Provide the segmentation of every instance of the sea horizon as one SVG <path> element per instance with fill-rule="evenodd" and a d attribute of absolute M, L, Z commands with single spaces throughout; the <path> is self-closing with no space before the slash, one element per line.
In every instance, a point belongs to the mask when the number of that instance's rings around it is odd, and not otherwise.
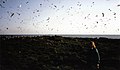
<path fill-rule="evenodd" d="M 120 35 L 115 35 L 111 34 L 110 36 L 110 34 L 108 35 L 96 34 L 98 35 L 92 34 L 0 34 L 0 36 L 59 36 L 66 37 L 79 38 L 102 38 L 115 39 L 120 39 Z"/>

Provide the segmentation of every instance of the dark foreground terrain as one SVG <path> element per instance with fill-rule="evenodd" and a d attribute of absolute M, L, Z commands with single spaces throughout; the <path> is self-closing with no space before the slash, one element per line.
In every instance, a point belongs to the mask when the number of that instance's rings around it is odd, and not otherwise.
<path fill-rule="evenodd" d="M 101 58 L 100 70 L 120 70 L 120 39 L 112 39 L 102 38 L 96 39 L 98 38 L 93 39 L 87 38 L 69 38 L 58 36 L 40 36 L 32 37 L 28 36 L 24 37 L 20 36 L 19 37 L 11 36 L 0 36 L 0 70 L 85 70 L 87 62 L 86 60 L 86 56 L 87 48 L 89 47 L 88 43 L 92 40 L 94 40 L 99 51 Z M 89 70 L 89 68 L 86 69 Z"/>

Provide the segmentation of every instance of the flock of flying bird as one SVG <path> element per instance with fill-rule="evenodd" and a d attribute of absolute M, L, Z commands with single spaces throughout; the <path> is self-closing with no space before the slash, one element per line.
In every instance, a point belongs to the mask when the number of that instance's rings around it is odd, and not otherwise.
<path fill-rule="evenodd" d="M 21 16 L 22 13 L 14 12 L 7 11 L 8 15 L 9 14 L 11 15 L 8 17 L 12 18 L 16 15 Z M 40 15 L 39 11 L 40 13 L 40 10 L 39 9 L 35 9 L 32 13 L 34 14 L 39 13 L 39 14 L 38 14 L 34 16 L 33 17 L 32 19 L 39 17 Z M 55 10 L 57 11 L 61 10 L 57 7 L 58 6 L 52 3 L 50 7 L 49 5 L 50 8 Z M 1 0 L 0 3 L 0 8 L 5 8 L 5 6 L 1 5 L 7 2 L 9 0 Z M 77 6 L 79 6 L 79 9 L 83 8 L 81 6 L 83 5 L 79 2 L 78 1 Z M 43 20 L 43 22 L 46 21 L 49 23 L 49 21 L 51 18 L 52 17 L 48 17 L 48 18 L 45 19 L 47 20 Z M 70 10 L 65 12 L 69 13 L 68 14 L 68 16 L 71 9 L 73 9 L 72 5 L 71 8 L 70 6 L 68 10 Z M 88 17 L 92 14 L 89 14 L 83 18 L 85 19 L 90 18 Z M 105 17 L 105 13 L 103 11 L 101 14 L 102 17 Z M 114 18 L 116 18 L 117 13 L 113 12 Z M 15 27 L 22 31 L 22 27 L 18 26 L 20 27 Z M 87 30 L 88 28 L 86 24 L 84 25 L 82 22 L 82 26 L 83 24 L 85 28 L 86 27 Z M 93 1 L 91 7 L 96 3 L 94 2 Z M 43 4 L 41 3 L 39 5 L 41 8 Z M 21 20 L 20 23 L 23 23 L 24 21 L 25 20 Z M 27 4 L 29 4 L 29 1 L 24 2 Z M 111 9 L 107 9 L 111 12 L 113 11 Z M 64 5 L 60 7 L 62 8 L 66 7 L 64 6 Z M 2 17 L 4 16 L 0 16 L 0 19 L 4 18 Z M 100 23 L 98 22 L 100 21 L 96 21 L 96 24 Z M 33 25 L 34 26 L 36 27 L 36 25 L 34 22 Z M 117 7 L 120 7 L 120 4 L 118 4 Z M 104 23 L 104 27 L 105 26 L 108 24 Z M 55 29 L 53 28 L 50 29 L 51 31 Z M 22 7 L 21 6 L 20 4 L 18 8 Z M 6 27 L 7 30 L 10 28 Z M 48 24 L 45 26 L 50 26 Z M 98 17 L 98 15 L 94 16 L 97 17 Z M 64 20 L 64 17 L 61 19 Z M 97 25 L 93 26 L 96 27 L 97 27 Z M 117 30 L 119 31 L 119 27 Z M 0 31 L 2 30 L 1 28 Z M 30 9 L 29 7 L 28 9 Z M 73 16 L 72 14 L 71 16 Z M 56 17 L 58 17 L 57 15 Z M 110 18 L 109 20 L 111 20 Z M 44 1 L 45 1 L 46 0 L 44 0 Z M 47 1 L 48 1 L 49 0 L 47 0 Z M 18 17 L 18 19 L 19 19 L 19 18 Z M 102 22 L 102 19 L 101 20 Z M 42 22 L 42 21 L 41 20 L 41 22 Z M 57 29 L 57 31 L 58 31 L 58 30 Z M 37 31 L 36 30 L 36 32 L 37 32 Z"/>

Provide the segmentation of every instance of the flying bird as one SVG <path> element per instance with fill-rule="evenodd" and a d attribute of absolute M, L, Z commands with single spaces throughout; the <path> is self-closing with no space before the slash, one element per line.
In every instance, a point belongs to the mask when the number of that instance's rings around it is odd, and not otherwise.
<path fill-rule="evenodd" d="M 14 13 L 12 13 L 10 17 L 13 17 Z"/>
<path fill-rule="evenodd" d="M 51 18 L 49 17 L 46 19 L 49 20 Z"/>
<path fill-rule="evenodd" d="M 5 3 L 5 1 L 2 2 Z"/>
<path fill-rule="evenodd" d="M 0 6 L 1 8 L 5 8 L 4 5 L 3 7 L 1 3 Z"/>
<path fill-rule="evenodd" d="M 102 13 L 102 17 L 104 17 L 104 13 Z"/>
<path fill-rule="evenodd" d="M 26 4 L 30 3 L 28 2 L 27 0 Z"/>
<path fill-rule="evenodd" d="M 119 6 L 120 6 L 120 4 L 116 5 Z"/>

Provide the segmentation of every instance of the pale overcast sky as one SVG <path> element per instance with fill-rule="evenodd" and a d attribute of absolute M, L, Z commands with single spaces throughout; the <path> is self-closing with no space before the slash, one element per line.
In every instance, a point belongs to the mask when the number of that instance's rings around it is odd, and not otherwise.
<path fill-rule="evenodd" d="M 113 34 L 120 35 L 120 0 L 0 0 L 0 34 L 105 34 Z"/>

